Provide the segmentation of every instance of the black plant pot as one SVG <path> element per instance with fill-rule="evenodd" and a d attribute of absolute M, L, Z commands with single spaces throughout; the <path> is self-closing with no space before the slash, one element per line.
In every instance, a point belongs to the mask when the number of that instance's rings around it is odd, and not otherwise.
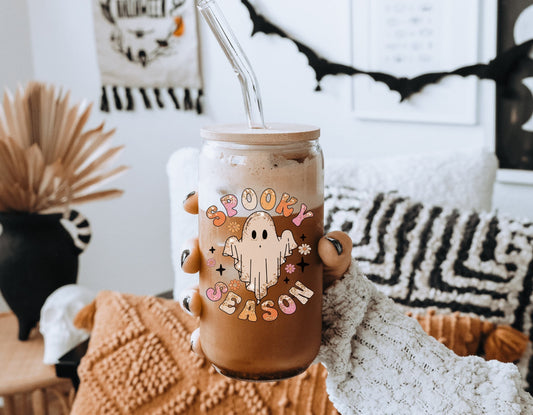
<path fill-rule="evenodd" d="M 18 340 L 27 340 L 30 332 L 40 319 L 40 310 L 48 296 L 59 287 L 77 282 L 78 257 L 90 240 L 90 231 L 88 221 L 76 211 L 71 211 L 68 219 L 72 222 L 72 237 L 61 222 L 63 215 L 55 214 L 0 213 L 1 232 L 0 237 L 0 290 L 7 303 L 18 319 L 19 325 Z"/>

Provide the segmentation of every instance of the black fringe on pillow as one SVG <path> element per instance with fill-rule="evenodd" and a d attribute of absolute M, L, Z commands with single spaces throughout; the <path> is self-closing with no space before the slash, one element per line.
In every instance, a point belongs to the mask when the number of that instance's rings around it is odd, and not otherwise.
<path fill-rule="evenodd" d="M 132 112 L 135 108 L 135 99 L 132 93 L 132 88 L 128 87 L 110 86 L 103 86 L 100 101 L 100 110 L 104 112 L 110 112 L 111 108 L 110 102 L 114 103 L 114 109 L 120 111 L 124 110 Z M 197 90 L 186 88 L 168 88 L 166 91 L 176 110 L 186 110 L 184 111 L 196 110 L 197 114 L 203 114 L 203 106 L 202 102 L 203 92 L 201 88 Z M 153 108 L 165 108 L 165 103 L 163 96 L 164 90 L 157 88 L 153 88 L 152 91 L 148 88 L 137 88 L 138 92 L 140 93 L 144 108 L 149 110 Z M 108 92 L 112 97 L 111 102 L 108 97 Z"/>

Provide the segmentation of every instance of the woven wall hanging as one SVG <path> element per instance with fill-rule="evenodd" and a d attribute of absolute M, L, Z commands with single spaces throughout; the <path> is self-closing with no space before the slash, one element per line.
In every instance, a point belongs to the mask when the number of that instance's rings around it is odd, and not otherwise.
<path fill-rule="evenodd" d="M 176 109 L 194 110 L 201 114 L 202 80 L 199 63 L 199 48 L 196 11 L 194 0 L 95 0 L 93 9 L 96 43 L 102 85 L 101 110 L 107 112 L 113 107 L 118 110 L 133 110 L 138 102 L 142 102 L 146 109 L 165 107 L 165 102 L 171 102 Z M 170 100 L 162 98 L 165 93 Z"/>

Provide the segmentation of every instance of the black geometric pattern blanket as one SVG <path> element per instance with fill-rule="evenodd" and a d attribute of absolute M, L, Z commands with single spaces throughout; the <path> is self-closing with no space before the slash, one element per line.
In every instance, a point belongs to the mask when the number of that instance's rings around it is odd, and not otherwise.
<path fill-rule="evenodd" d="M 459 312 L 482 318 L 498 324 L 507 324 L 523 332 L 533 340 L 532 314 L 533 310 L 533 223 L 517 220 L 494 213 L 467 211 L 425 205 L 393 193 L 371 194 L 347 187 L 328 187 L 325 196 L 325 230 L 344 230 L 353 240 L 353 257 L 357 259 L 362 270 L 379 289 L 407 310 L 422 312 L 429 307 L 441 313 Z M 528 391 L 533 392 L 533 352 L 531 341 L 522 359 L 517 363 Z"/>

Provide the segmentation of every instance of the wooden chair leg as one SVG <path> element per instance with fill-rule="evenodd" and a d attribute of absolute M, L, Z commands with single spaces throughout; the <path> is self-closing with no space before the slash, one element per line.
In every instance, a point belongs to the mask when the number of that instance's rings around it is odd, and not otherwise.
<path fill-rule="evenodd" d="M 70 392 L 73 388 L 69 391 L 58 390 L 60 388 L 49 387 L 48 392 L 54 395 L 61 407 L 61 415 L 70 415 L 70 410 L 72 406 L 72 402 L 70 399 Z"/>
<path fill-rule="evenodd" d="M 3 400 L 3 410 L 5 415 L 16 415 L 16 413 L 14 401 L 14 397 L 12 395 L 2 396 Z"/>
<path fill-rule="evenodd" d="M 42 389 L 36 389 L 36 390 L 32 392 L 32 403 L 33 411 L 34 415 L 47 415 L 47 405 L 45 391 Z"/>
<path fill-rule="evenodd" d="M 74 388 L 72 386 L 69 391 L 68 400 L 69 403 L 69 407 L 72 408 L 73 404 L 76 394 L 76 392 Z"/>
<path fill-rule="evenodd" d="M 32 412 L 29 410 L 30 404 L 31 394 L 24 393 L 17 396 L 17 405 L 17 414 L 22 414 L 26 415 Z"/>

